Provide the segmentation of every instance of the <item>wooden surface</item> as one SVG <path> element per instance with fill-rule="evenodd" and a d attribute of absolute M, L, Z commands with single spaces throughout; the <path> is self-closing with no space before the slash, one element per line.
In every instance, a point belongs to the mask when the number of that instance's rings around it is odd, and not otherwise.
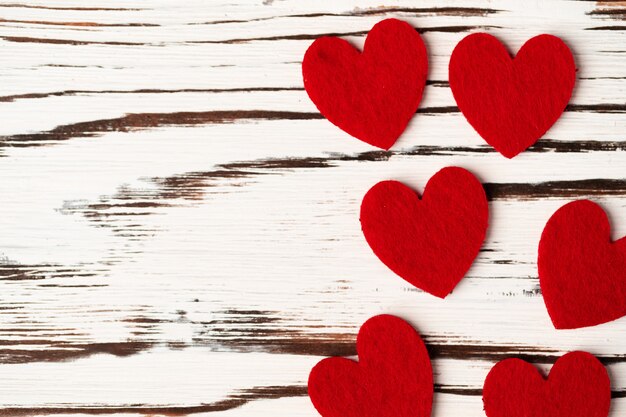
<path fill-rule="evenodd" d="M 578 348 L 598 355 L 611 373 L 613 397 L 611 417 L 626 416 L 626 319 L 588 329 L 556 332 L 550 324 L 537 282 L 536 248 L 543 225 L 558 207 L 576 198 L 593 198 L 609 212 L 615 238 L 626 234 L 626 5 L 622 2 L 565 1 L 443 1 L 317 0 L 106 0 L 17 0 L 0 2 L 0 416 L 53 415 L 167 415 L 304 417 L 317 415 L 306 394 L 307 371 L 325 355 L 354 355 L 354 336 L 361 323 L 374 314 L 393 313 L 410 321 L 424 336 L 433 360 L 436 389 L 433 417 L 483 417 L 481 389 L 485 375 L 497 360 L 517 355 L 546 369 L 564 352 Z M 383 179 L 399 179 L 421 190 L 427 179 L 440 168 L 455 164 L 471 170 L 485 183 L 490 197 L 491 225 L 485 245 L 467 277 L 445 301 L 426 295 L 397 278 L 375 258 L 362 236 L 358 218 L 359 201 L 370 186 Z M 430 54 L 429 82 L 417 116 L 391 152 L 380 152 L 349 137 L 320 116 L 302 88 L 300 62 L 307 47 L 318 35 L 338 34 L 361 46 L 368 28 L 387 16 L 407 20 L 422 33 Z M 460 39 L 475 31 L 487 31 L 503 39 L 514 53 L 529 37 L 546 32 L 562 37 L 572 49 L 579 68 L 574 97 L 561 119 L 533 148 L 509 161 L 484 144 L 458 111 L 447 84 L 447 66 L 451 50 Z"/>

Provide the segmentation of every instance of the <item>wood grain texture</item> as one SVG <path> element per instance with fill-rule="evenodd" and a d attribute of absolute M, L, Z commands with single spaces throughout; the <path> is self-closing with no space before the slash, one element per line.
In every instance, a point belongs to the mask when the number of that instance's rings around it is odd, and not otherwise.
<path fill-rule="evenodd" d="M 536 272 L 536 248 L 543 225 L 558 207 L 577 198 L 593 198 L 609 212 L 615 238 L 626 234 L 626 31 L 624 2 L 556 0 L 544 1 L 416 1 L 342 0 L 305 2 L 296 0 L 167 1 L 163 0 L 25 0 L 0 3 L 0 231 L 0 394 L 0 416 L 58 415 L 151 416 L 317 416 L 305 393 L 309 369 L 324 355 L 355 355 L 354 338 L 360 324 L 373 314 L 392 313 L 407 319 L 423 334 L 433 361 L 436 391 L 433 417 L 484 416 L 480 388 L 492 364 L 506 357 L 521 357 L 547 369 L 563 353 L 577 348 L 597 354 L 611 373 L 613 398 L 611 417 L 626 416 L 626 320 L 574 331 L 555 331 L 551 325 L 542 300 Z M 432 173 L 447 165 L 461 165 L 479 176 L 489 196 L 491 216 L 487 241 L 468 275 L 445 302 L 423 293 L 393 275 L 374 257 L 361 234 L 358 216 L 360 200 L 370 186 L 383 179 L 399 179 L 421 190 Z M 429 52 L 429 79 L 420 110 L 391 152 L 378 151 L 349 137 L 320 116 L 302 88 L 301 56 L 314 38 L 328 34 L 343 36 L 360 47 L 370 26 L 387 16 L 407 20 L 421 32 Z M 513 160 L 506 160 L 481 140 L 459 113 L 447 83 L 447 65 L 452 48 L 464 35 L 485 30 L 504 40 L 513 53 L 534 34 L 551 33 L 564 39 L 573 51 L 578 67 L 577 87 L 565 114 L 540 142 Z"/>

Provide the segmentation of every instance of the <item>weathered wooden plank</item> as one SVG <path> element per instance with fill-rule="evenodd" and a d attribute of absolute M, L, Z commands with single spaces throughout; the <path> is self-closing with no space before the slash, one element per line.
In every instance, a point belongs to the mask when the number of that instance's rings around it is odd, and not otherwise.
<path fill-rule="evenodd" d="M 155 350 L 150 353 L 131 357 L 110 359 L 102 356 L 64 364 L 16 365 L 7 368 L 2 384 L 3 393 L 11 398 L 11 406 L 0 410 L 1 415 L 35 415 L 83 413 L 88 415 L 143 414 L 183 415 L 233 410 L 243 405 L 260 406 L 266 401 L 291 397 L 302 398 L 296 409 L 283 410 L 275 409 L 278 414 L 290 412 L 307 416 L 312 407 L 306 398 L 306 371 L 318 358 L 306 358 L 282 355 L 212 353 L 202 349 L 192 349 L 173 353 Z M 446 415 L 441 410 L 449 407 L 450 403 L 469 402 L 465 415 L 474 416 L 481 415 L 480 396 L 482 383 L 493 362 L 481 360 L 470 362 L 461 360 L 435 359 L 433 363 L 436 398 L 435 416 Z M 613 410 L 624 407 L 624 389 L 618 382 L 613 387 Z M 625 364 L 607 365 L 611 374 L 621 374 Z M 68 405 L 64 395 L 68 392 L 81 394 L 79 398 L 75 398 L 72 405 Z M 29 383 L 31 391 L 25 392 L 17 389 L 25 382 Z M 538 363 L 539 367 L 546 373 L 550 365 Z M 265 385 L 267 380 L 272 380 L 281 385 Z M 37 398 L 33 398 L 32 392 L 37 392 Z M 255 383 L 260 385 L 242 388 Z"/>
<path fill-rule="evenodd" d="M 623 6 L 609 2 L 518 2 L 400 1 L 386 8 L 377 0 L 320 2 L 238 0 L 233 2 L 85 1 L 38 0 L 1 4 L 2 82 L 0 86 L 0 177 L 0 229 L 0 287 L 2 291 L 0 341 L 0 415 L 268 415 L 316 416 L 306 396 L 305 383 L 309 368 L 324 355 L 354 355 L 354 333 L 370 315 L 386 312 L 407 318 L 422 332 L 434 359 L 436 390 L 434 417 L 483 415 L 479 389 L 488 370 L 496 361 L 513 355 L 546 365 L 568 350 L 583 349 L 598 355 L 610 370 L 614 397 L 611 417 L 625 414 L 626 336 L 624 319 L 591 329 L 558 332 L 550 326 L 536 278 L 536 246 L 543 224 L 557 207 L 575 198 L 594 198 L 609 211 L 615 237 L 626 234 L 625 115 Z M 363 193 L 377 181 L 393 177 L 419 188 L 440 167 L 454 164 L 470 168 L 481 178 L 490 197 L 491 227 L 486 243 L 469 275 L 446 301 L 434 299 L 403 283 L 375 259 L 359 232 L 358 207 Z M 430 51 L 430 78 L 418 116 L 391 152 L 376 151 L 344 134 L 319 116 L 301 87 L 300 60 L 311 40 L 324 33 L 347 34 L 356 45 L 362 45 L 367 29 L 384 17 L 405 18 L 421 31 Z M 510 161 L 490 150 L 459 114 L 446 81 L 449 55 L 457 41 L 472 31 L 485 29 L 502 38 L 513 52 L 529 37 L 544 31 L 562 36 L 574 51 L 579 70 L 575 95 L 560 121 L 530 150 Z"/>

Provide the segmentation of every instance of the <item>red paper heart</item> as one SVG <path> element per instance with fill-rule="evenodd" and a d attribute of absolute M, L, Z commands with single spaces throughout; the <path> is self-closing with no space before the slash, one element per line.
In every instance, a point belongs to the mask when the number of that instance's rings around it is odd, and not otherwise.
<path fill-rule="evenodd" d="M 484 239 L 488 223 L 488 206 L 484 189 L 478 180 L 467 170 L 456 167 L 447 167 L 435 174 L 426 185 L 422 199 L 413 190 L 397 181 L 381 181 L 369 190 L 362 201 L 360 217 L 364 236 L 377 257 L 394 272 L 413 285 L 441 298 L 447 296 L 467 272 L 478 253 Z"/>
<path fill-rule="evenodd" d="M 539 245 L 538 258 L 538 268 L 541 288 L 546 307 L 556 329 L 570 329 L 591 326 L 611 321 L 626 315 L 626 236 L 611 243 L 611 232 L 608 217 L 600 206 L 588 200 L 581 200 L 566 204 L 557 210 L 551 217 L 544 228 Z"/>
<path fill-rule="evenodd" d="M 575 83 L 576 69 L 572 53 L 562 40 L 552 35 L 539 35 L 527 41 L 513 60 L 498 38 L 482 33 L 466 36 L 454 49 L 449 63 L 449 83 L 458 106 L 468 121 L 485 140 L 505 157 L 512 158 L 536 142 L 558 119 L 569 101 Z"/>
<path fill-rule="evenodd" d="M 548 378 L 544 379 L 537 369 L 530 364 L 519 359 L 508 359 L 500 362 L 493 367 L 486 378 L 483 390 L 483 401 L 487 417 L 607 417 L 609 411 L 611 395 L 609 378 L 604 366 L 592 355 L 585 352 L 571 352 L 559 358 L 552 368 Z"/>
<path fill-rule="evenodd" d="M 427 52 L 420 35 L 408 23 L 395 19 L 386 19 L 376 24 L 368 33 L 362 54 L 345 40 L 333 37 L 322 37 L 314 41 L 305 54 L 302 67 L 305 88 L 309 96 L 322 114 L 331 122 L 349 134 L 367 143 L 380 148 L 389 149 L 405 129 L 419 105 L 427 76 Z"/>
<path fill-rule="evenodd" d="M 369 319 L 361 326 L 357 339 L 358 362 L 343 358 L 327 358 L 318 363 L 311 371 L 308 382 L 308 392 L 314 406 L 323 417 L 430 417 L 433 395 L 433 380 L 431 364 L 425 345 L 417 332 L 406 322 L 394 316 L 388 315 L 380 315 Z"/>

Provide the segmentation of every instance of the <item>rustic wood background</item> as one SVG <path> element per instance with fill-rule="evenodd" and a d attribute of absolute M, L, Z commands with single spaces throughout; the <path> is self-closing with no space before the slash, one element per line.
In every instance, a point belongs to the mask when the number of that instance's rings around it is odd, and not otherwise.
<path fill-rule="evenodd" d="M 309 369 L 325 355 L 355 355 L 354 338 L 360 324 L 373 314 L 392 313 L 409 320 L 424 336 L 433 359 L 436 389 L 433 417 L 483 417 L 481 386 L 494 362 L 516 355 L 547 369 L 562 353 L 579 348 L 598 355 L 611 373 L 613 397 L 611 417 L 626 416 L 626 318 L 590 329 L 554 331 L 545 310 L 537 280 L 536 248 L 543 225 L 558 207 L 574 199 L 593 198 L 610 213 L 615 238 L 626 234 L 626 3 L 617 1 L 445 1 L 317 0 L 31 0 L 9 0 L 0 2 L 0 415 L 168 415 L 301 417 L 317 415 L 305 392 Z M 484 182 L 490 197 L 491 225 L 485 245 L 469 274 L 445 301 L 420 292 L 397 277 L 375 258 L 361 234 L 358 216 L 361 197 L 377 181 L 396 178 L 420 190 L 431 175 L 448 164 L 470 168 Z M 344 36 L 360 47 L 370 26 L 389 16 L 408 20 L 422 33 L 430 54 L 429 82 L 417 116 L 391 152 L 378 151 L 350 137 L 321 117 L 303 89 L 300 63 L 305 50 L 315 37 L 330 34 Z M 511 161 L 497 154 L 478 137 L 457 109 L 447 83 L 447 65 L 453 46 L 470 32 L 487 31 L 503 39 L 513 52 L 534 35 L 547 32 L 562 37 L 573 50 L 579 69 L 574 97 L 561 119 L 535 146 Z"/>

